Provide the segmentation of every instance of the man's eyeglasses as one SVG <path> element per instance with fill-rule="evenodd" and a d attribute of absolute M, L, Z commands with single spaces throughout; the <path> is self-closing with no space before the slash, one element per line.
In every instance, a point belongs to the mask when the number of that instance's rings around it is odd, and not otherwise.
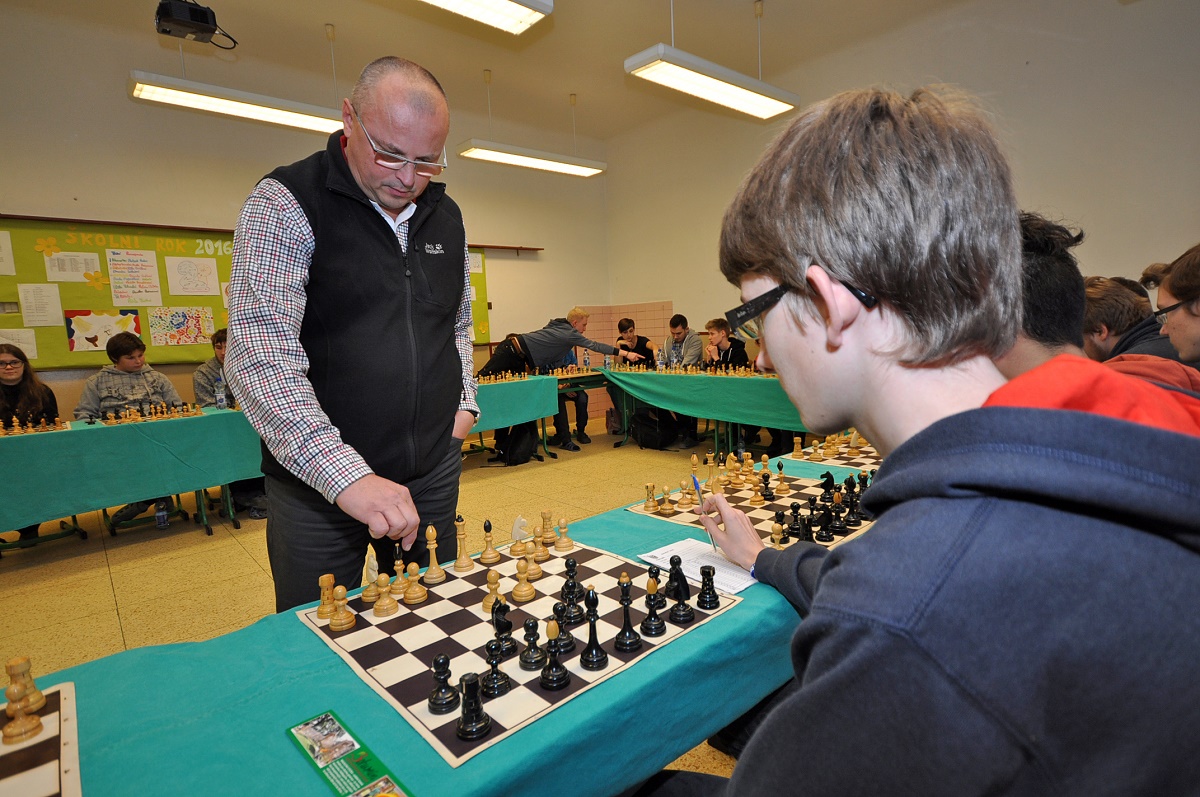
<path fill-rule="evenodd" d="M 736 330 L 753 320 L 757 320 L 760 331 L 762 324 L 762 317 L 774 307 L 791 289 L 786 285 L 781 284 L 757 297 L 725 313 L 725 317 L 730 326 L 731 330 Z M 878 303 L 877 298 L 842 280 L 842 286 L 868 309 L 875 307 Z"/>
<path fill-rule="evenodd" d="M 1164 308 L 1163 308 L 1154 313 L 1154 316 L 1157 322 L 1161 325 L 1166 323 L 1168 315 L 1188 302 L 1184 301 L 1181 301 Z"/>
<path fill-rule="evenodd" d="M 15 369 L 19 368 L 23 366 L 23 362 L 19 360 L 14 360 L 10 361 L 0 361 L 0 369 Z"/>
<path fill-rule="evenodd" d="M 351 106 L 355 117 L 368 142 L 374 153 L 375 163 L 386 168 L 399 171 L 407 165 L 412 165 L 415 173 L 423 177 L 435 177 L 448 167 L 445 148 L 443 149 L 442 160 L 438 163 L 409 159 L 401 155 L 380 149 L 367 131 L 356 109 Z"/>

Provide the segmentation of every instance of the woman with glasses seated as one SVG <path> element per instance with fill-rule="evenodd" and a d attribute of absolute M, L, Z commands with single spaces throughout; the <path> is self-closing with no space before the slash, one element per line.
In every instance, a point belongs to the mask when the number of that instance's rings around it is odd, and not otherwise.
<path fill-rule="evenodd" d="M 0 343 L 0 422 L 7 431 L 16 423 L 22 426 L 39 425 L 44 421 L 49 425 L 54 424 L 58 414 L 57 402 L 53 391 L 38 378 L 23 350 L 12 344 Z M 35 539 L 38 535 L 39 523 L 19 529 L 20 539 Z"/>
<path fill-rule="evenodd" d="M 1168 337 L 1182 361 L 1193 365 L 1200 361 L 1200 244 L 1196 244 L 1170 264 L 1153 264 L 1142 273 L 1141 283 L 1148 288 L 1158 287 L 1156 318 L 1161 325 L 1160 334 Z"/>

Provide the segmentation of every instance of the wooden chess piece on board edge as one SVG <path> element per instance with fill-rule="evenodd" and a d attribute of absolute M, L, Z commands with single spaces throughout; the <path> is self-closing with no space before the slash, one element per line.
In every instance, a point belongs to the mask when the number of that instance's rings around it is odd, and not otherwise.
<path fill-rule="evenodd" d="M 6 671 L 12 683 L 22 683 L 26 689 L 25 695 L 21 701 L 21 708 L 27 713 L 39 712 L 46 704 L 45 696 L 37 687 L 31 675 L 31 665 L 29 657 L 21 656 L 10 659 L 6 665 Z M 13 708 L 9 707 L 7 713 L 10 718 L 16 716 Z"/>
<path fill-rule="evenodd" d="M 433 525 L 429 525 L 426 530 L 425 536 L 429 553 L 429 565 L 423 577 L 425 585 L 433 585 L 441 583 L 446 580 L 446 572 L 438 562 L 436 552 L 438 547 L 437 540 L 437 531 Z"/>

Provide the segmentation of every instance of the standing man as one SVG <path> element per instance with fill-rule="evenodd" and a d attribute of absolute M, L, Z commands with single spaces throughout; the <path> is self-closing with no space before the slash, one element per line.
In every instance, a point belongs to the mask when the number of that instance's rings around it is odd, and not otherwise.
<path fill-rule="evenodd" d="M 359 585 L 368 542 L 374 545 L 381 572 L 395 573 L 394 548 L 402 548 L 404 562 L 428 563 L 423 531 L 430 524 L 437 529 L 440 560 L 453 559 L 461 443 L 478 414 L 472 357 L 466 238 L 460 209 L 433 178 L 443 172 L 450 113 L 443 89 L 427 70 L 402 58 L 384 57 L 366 66 L 342 109 L 343 129 L 331 135 L 324 150 L 264 177 L 244 204 L 236 232 L 230 302 L 230 343 L 225 370 L 248 418 L 263 439 L 263 468 L 271 510 L 266 534 L 279 611 L 316 599 L 318 576 L 328 572 L 349 588 Z"/>
<path fill-rule="evenodd" d="M 698 333 L 689 327 L 688 319 L 682 314 L 677 313 L 672 316 L 669 322 L 670 335 L 664 342 L 665 358 L 668 365 L 700 366 L 704 353 L 704 346 Z M 675 433 L 681 436 L 679 448 L 693 448 L 697 443 L 697 421 L 695 417 L 673 413 L 675 421 Z"/>

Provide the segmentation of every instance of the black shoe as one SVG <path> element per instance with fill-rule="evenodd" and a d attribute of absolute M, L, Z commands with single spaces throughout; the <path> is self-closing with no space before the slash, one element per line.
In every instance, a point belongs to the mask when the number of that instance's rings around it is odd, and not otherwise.
<path fill-rule="evenodd" d="M 579 446 L 573 442 L 569 438 L 559 442 L 558 447 L 564 450 L 576 452 L 581 450 Z"/>
<path fill-rule="evenodd" d="M 588 444 L 591 442 L 591 438 L 582 430 L 577 430 L 576 437 L 579 443 L 584 444 Z"/>
<path fill-rule="evenodd" d="M 111 515 L 111 519 L 114 524 L 128 522 L 144 512 L 150 507 L 150 502 L 140 501 L 123 506 Z"/>

